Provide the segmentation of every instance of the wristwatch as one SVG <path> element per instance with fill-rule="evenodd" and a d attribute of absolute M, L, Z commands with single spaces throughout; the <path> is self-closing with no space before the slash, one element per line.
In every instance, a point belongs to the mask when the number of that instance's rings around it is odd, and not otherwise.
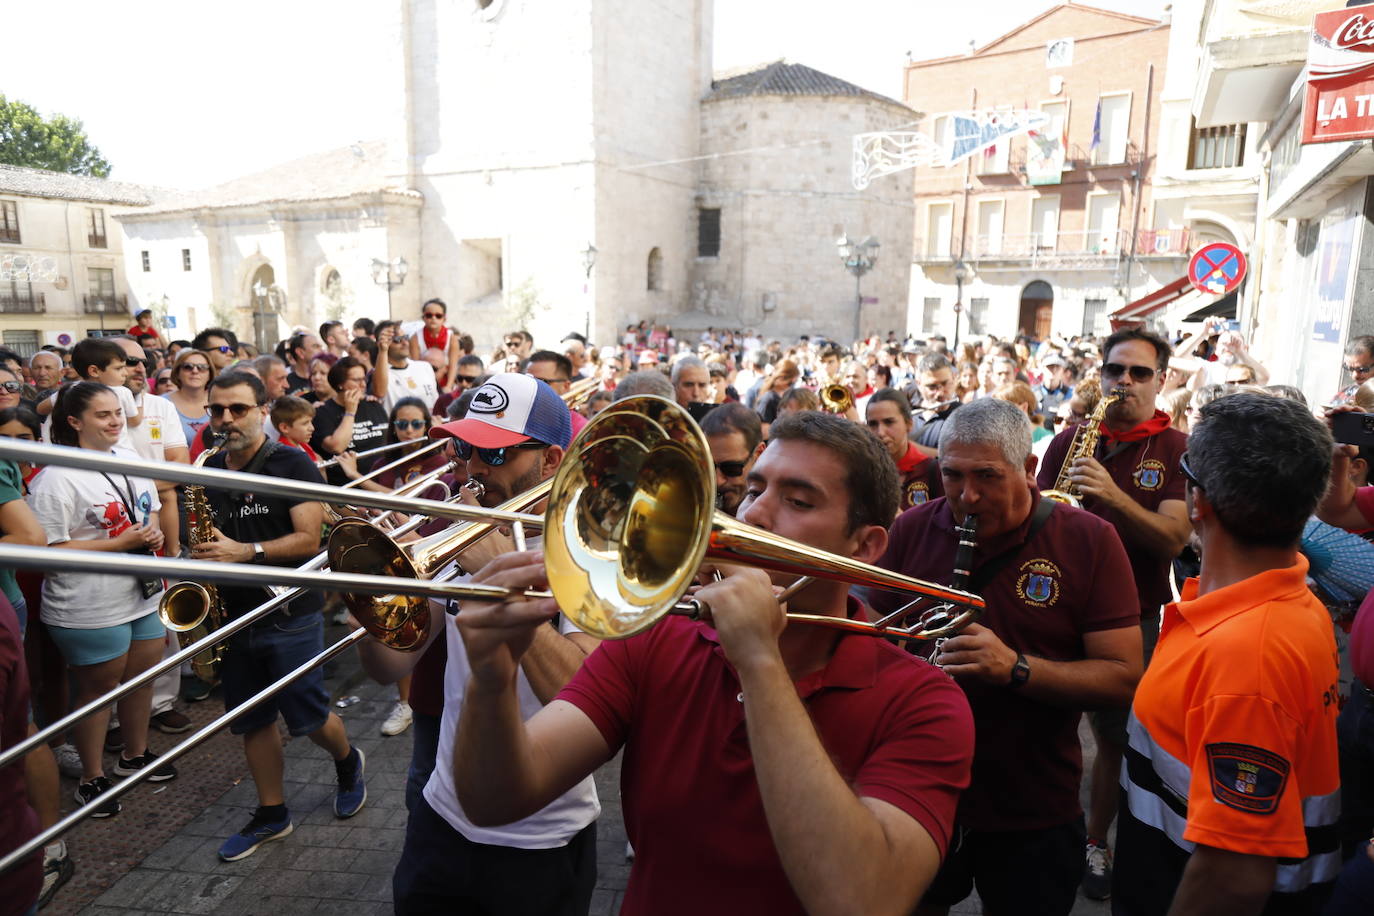
<path fill-rule="evenodd" d="M 1019 688 L 1026 684 L 1030 676 L 1030 667 L 1025 656 L 1019 652 L 1017 658 L 1011 670 L 1010 681 L 1008 686 L 1013 689 Z"/>
<path fill-rule="evenodd" d="M 255 564 L 265 564 L 266 560 L 266 556 L 265 549 L 261 543 L 254 542 L 252 546 L 254 553 L 251 562 Z"/>

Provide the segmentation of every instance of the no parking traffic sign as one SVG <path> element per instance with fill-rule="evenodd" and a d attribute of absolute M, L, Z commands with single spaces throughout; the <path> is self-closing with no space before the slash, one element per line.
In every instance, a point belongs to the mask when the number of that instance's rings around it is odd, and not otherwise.
<path fill-rule="evenodd" d="M 1193 286 L 1201 292 L 1216 295 L 1222 295 L 1234 291 L 1244 278 L 1247 267 L 1245 255 L 1235 245 L 1224 242 L 1215 242 L 1200 248 L 1189 261 L 1188 277 Z"/>

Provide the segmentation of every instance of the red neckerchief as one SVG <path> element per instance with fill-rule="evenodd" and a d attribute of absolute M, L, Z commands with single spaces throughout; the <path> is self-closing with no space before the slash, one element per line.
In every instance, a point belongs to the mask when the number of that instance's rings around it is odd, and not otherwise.
<path fill-rule="evenodd" d="M 897 469 L 901 475 L 905 475 L 921 467 L 930 457 L 922 453 L 914 443 L 909 443 L 907 452 L 897 463 Z"/>
<path fill-rule="evenodd" d="M 1158 434 L 1169 428 L 1170 424 L 1170 416 L 1157 408 L 1152 417 L 1140 424 L 1130 429 L 1119 432 L 1109 429 L 1105 421 L 1100 424 L 1101 433 L 1110 440 L 1129 443 L 1142 440 Z"/>

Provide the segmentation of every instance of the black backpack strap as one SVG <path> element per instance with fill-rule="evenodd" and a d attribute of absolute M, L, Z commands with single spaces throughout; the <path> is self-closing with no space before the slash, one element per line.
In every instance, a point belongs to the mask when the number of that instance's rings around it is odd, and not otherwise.
<path fill-rule="evenodd" d="M 1034 512 L 1025 538 L 1014 546 L 993 557 L 976 570 L 970 579 L 969 590 L 981 594 L 983 590 L 1020 552 L 1043 528 L 1058 505 L 1054 500 L 1046 499 L 1042 497 Z"/>

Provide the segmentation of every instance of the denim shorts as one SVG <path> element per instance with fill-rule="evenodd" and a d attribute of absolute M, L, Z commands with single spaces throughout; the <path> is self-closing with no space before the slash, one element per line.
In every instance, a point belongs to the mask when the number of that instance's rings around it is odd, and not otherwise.
<path fill-rule="evenodd" d="M 271 622 L 248 627 L 232 636 L 220 671 L 226 710 L 233 710 L 323 650 L 323 617 L 317 612 L 291 617 L 275 614 L 268 618 Z M 329 713 L 328 696 L 324 688 L 322 665 L 317 667 L 274 695 L 264 699 L 230 724 L 231 734 L 243 735 L 274 723 L 279 714 L 285 719 L 290 735 L 298 737 L 313 733 L 325 724 Z"/>
<path fill-rule="evenodd" d="M 49 625 L 47 629 L 68 664 L 74 666 L 86 666 L 104 663 L 120 657 L 128 652 L 132 641 L 139 640 L 165 639 L 166 631 L 156 611 L 131 621 L 111 626 L 87 629 L 71 628 Z"/>

